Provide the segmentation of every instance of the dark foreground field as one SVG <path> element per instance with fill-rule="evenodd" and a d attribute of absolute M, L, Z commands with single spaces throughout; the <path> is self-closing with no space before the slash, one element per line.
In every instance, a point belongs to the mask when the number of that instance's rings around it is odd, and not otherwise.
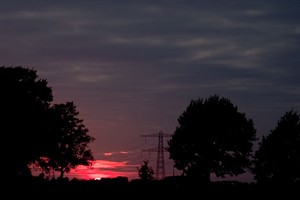
<path fill-rule="evenodd" d="M 6 196 L 6 199 L 11 199 L 16 197 L 24 199 L 85 199 L 89 198 L 98 199 L 110 198 L 153 199 L 238 199 L 268 199 L 272 198 L 295 199 L 299 199 L 300 189 L 299 185 L 261 185 L 235 182 L 213 182 L 208 185 L 200 184 L 196 182 L 173 180 L 165 180 L 145 182 L 138 180 L 128 181 L 121 179 L 116 180 L 112 179 L 102 180 L 91 180 L 87 181 L 79 180 L 58 180 L 48 181 L 36 179 L 26 180 L 10 182 L 4 182 L 2 187 L 3 191 L 2 194 Z"/>

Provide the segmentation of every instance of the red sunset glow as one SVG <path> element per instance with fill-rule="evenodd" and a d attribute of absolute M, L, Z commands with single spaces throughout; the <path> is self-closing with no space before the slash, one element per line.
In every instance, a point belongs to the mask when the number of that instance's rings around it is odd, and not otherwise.
<path fill-rule="evenodd" d="M 110 178 L 121 176 L 126 177 L 129 179 L 137 178 L 138 173 L 136 169 L 137 165 L 129 165 L 127 161 L 118 161 L 96 160 L 93 165 L 89 166 L 90 167 L 84 166 L 79 166 L 68 174 L 67 173 L 67 177 L 71 178 L 75 177 L 79 179 L 89 180 L 89 179 Z"/>
<path fill-rule="evenodd" d="M 138 174 L 137 169 L 138 165 L 132 165 L 127 163 L 129 162 L 125 161 L 115 161 L 99 160 L 95 160 L 93 164 L 90 166 L 86 166 L 80 165 L 74 169 L 73 169 L 68 173 L 64 175 L 70 179 L 76 178 L 77 179 L 89 180 L 93 179 L 95 180 L 103 178 L 111 178 L 120 177 L 118 176 L 126 177 L 130 180 L 133 179 L 138 178 Z M 33 169 L 32 171 L 33 175 L 38 175 L 42 172 L 38 169 Z M 55 177 L 58 177 L 58 173 L 54 173 Z M 53 174 L 49 176 L 53 177 Z"/>

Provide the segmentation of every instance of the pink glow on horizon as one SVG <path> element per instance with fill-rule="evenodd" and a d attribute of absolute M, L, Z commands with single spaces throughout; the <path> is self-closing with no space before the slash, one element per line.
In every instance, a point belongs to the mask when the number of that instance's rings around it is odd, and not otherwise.
<path fill-rule="evenodd" d="M 126 177 L 130 180 L 139 178 L 138 177 L 138 173 L 137 169 L 138 165 L 134 165 L 128 164 L 128 161 L 117 161 L 99 160 L 95 160 L 93 164 L 90 166 L 86 166 L 80 165 L 73 169 L 68 173 L 65 174 L 65 177 L 67 177 L 70 179 L 77 178 L 75 179 L 92 180 L 104 178 L 115 178 L 120 176 L 125 177 Z M 33 172 L 32 170 L 33 175 L 38 175 L 42 172 L 39 170 L 34 169 Z M 59 177 L 59 173 L 55 172 L 55 177 Z"/>
<path fill-rule="evenodd" d="M 127 166 L 128 161 L 115 161 L 102 160 L 98 160 L 94 161 L 94 164 L 89 167 L 98 168 L 110 168 L 123 167 Z M 87 166 L 82 166 L 85 167 Z M 78 167 L 80 167 L 79 165 Z"/>
<path fill-rule="evenodd" d="M 92 179 L 111 178 L 117 177 L 119 176 L 128 177 L 128 179 L 138 178 L 137 177 L 138 173 L 136 169 L 137 165 L 129 165 L 127 161 L 115 161 L 101 160 L 97 160 L 90 166 L 83 166 L 81 165 L 72 170 L 71 171 L 67 176 L 71 178 L 71 177 L 75 178 L 88 180 Z"/>
<path fill-rule="evenodd" d="M 65 176 L 70 178 L 70 179 L 74 178 L 86 180 L 94 180 L 104 178 L 114 178 L 122 176 L 122 177 L 126 177 L 130 180 L 138 178 L 137 177 L 137 172 L 123 172 L 106 170 L 101 172 L 95 172 L 92 170 L 84 170 L 80 171 L 72 171 Z"/>

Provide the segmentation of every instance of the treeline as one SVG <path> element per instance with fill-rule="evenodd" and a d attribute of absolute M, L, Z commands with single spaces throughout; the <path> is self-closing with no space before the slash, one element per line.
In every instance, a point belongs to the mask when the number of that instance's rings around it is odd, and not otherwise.
<path fill-rule="evenodd" d="M 167 149 L 170 154 L 170 158 L 174 160 L 174 167 L 182 171 L 182 175 L 188 177 L 191 181 L 200 184 L 210 184 L 210 176 L 213 172 L 217 177 L 237 176 L 246 172 L 253 174 L 257 184 L 266 185 L 298 185 L 300 181 L 300 116 L 296 111 L 292 109 L 288 111 L 279 119 L 276 127 L 263 137 L 259 144 L 259 148 L 254 151 L 253 144 L 258 140 L 255 127 L 252 119 L 247 118 L 246 114 L 238 111 L 238 107 L 227 98 L 213 95 L 205 99 L 201 98 L 191 101 L 184 112 L 178 118 L 178 125 L 170 140 L 169 139 Z M 146 160 L 139 169 L 139 175 L 141 179 L 148 180 L 153 180 L 153 170 L 148 166 L 148 162 Z"/>
<path fill-rule="evenodd" d="M 206 98 L 199 98 L 191 101 L 184 112 L 178 118 L 178 124 L 168 143 L 167 149 L 170 154 L 170 159 L 174 160 L 174 167 L 182 171 L 182 176 L 187 178 L 188 182 L 204 185 L 211 185 L 210 174 L 214 173 L 218 177 L 235 176 L 247 172 L 253 173 L 258 185 L 298 185 L 300 180 L 300 115 L 292 109 L 283 114 L 282 118 L 278 120 L 277 126 L 259 142 L 259 150 L 253 151 L 253 144 L 258 140 L 253 120 L 247 117 L 245 113 L 240 112 L 237 107 L 227 98 L 213 95 Z M 60 173 L 59 181 L 64 180 L 64 174 L 79 165 L 90 165 L 94 159 L 89 143 L 93 142 L 95 138 L 91 137 L 82 120 L 78 117 L 79 113 L 73 101 L 57 104 L 53 103 L 52 89 L 45 80 L 38 77 L 36 70 L 18 66 L 4 67 L 0 68 L 0 124 L 2 135 L 2 159 L 7 167 L 2 177 L 5 180 L 30 180 L 31 176 L 30 166 L 37 165 L 47 174 L 51 169 Z M 136 171 L 143 181 L 153 180 L 154 174 L 152 169 L 145 163 Z"/>
<path fill-rule="evenodd" d="M 260 141 L 258 150 L 253 151 L 253 143 L 257 141 L 256 130 L 252 119 L 247 118 L 246 114 L 238 111 L 238 107 L 227 98 L 213 95 L 206 99 L 199 98 L 191 101 L 187 108 L 178 118 L 178 125 L 168 144 L 168 150 L 170 153 L 170 158 L 174 160 L 176 168 L 182 170 L 184 175 L 195 179 L 199 182 L 210 183 L 210 174 L 215 173 L 217 177 L 234 176 L 244 173 L 247 171 L 253 173 L 257 184 L 278 185 L 283 185 L 300 184 L 300 117 L 296 110 L 292 110 L 288 111 L 279 119 L 276 127 Z"/>

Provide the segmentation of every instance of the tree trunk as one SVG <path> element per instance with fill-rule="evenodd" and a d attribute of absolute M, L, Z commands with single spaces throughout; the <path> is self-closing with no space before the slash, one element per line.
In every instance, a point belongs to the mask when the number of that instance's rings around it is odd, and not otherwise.
<path fill-rule="evenodd" d="M 205 184 L 209 184 L 210 182 L 210 171 L 209 170 L 204 174 L 203 179 L 203 180 Z"/>
<path fill-rule="evenodd" d="M 204 185 L 208 185 L 209 184 L 211 180 L 210 179 L 210 169 L 208 164 L 207 166 L 203 167 L 203 169 L 201 171 L 201 183 L 206 184 Z"/>
<path fill-rule="evenodd" d="M 59 178 L 62 179 L 63 179 L 64 175 L 64 169 L 62 167 L 60 170 L 60 174 Z"/>

